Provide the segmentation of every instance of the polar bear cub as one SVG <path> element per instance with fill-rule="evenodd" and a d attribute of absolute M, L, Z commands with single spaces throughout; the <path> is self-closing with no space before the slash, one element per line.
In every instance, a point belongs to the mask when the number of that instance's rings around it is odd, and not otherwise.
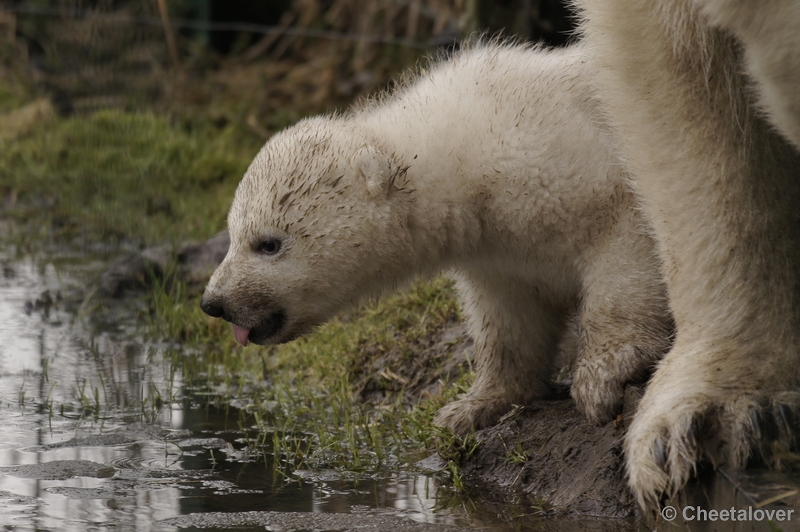
<path fill-rule="evenodd" d="M 476 380 L 466 396 L 443 408 L 436 422 L 461 433 L 493 423 L 513 405 L 544 397 L 550 392 L 556 352 L 568 318 L 577 314 L 580 335 L 571 396 L 590 420 L 604 423 L 620 411 L 625 382 L 644 377 L 669 346 L 672 326 L 655 247 L 603 124 L 581 47 L 550 51 L 522 46 L 482 44 L 436 65 L 396 92 L 341 115 L 307 119 L 273 137 L 258 154 L 239 185 L 229 214 L 230 250 L 208 284 L 201 306 L 208 314 L 229 320 L 239 343 L 278 344 L 300 337 L 353 303 L 418 277 L 448 272 L 454 277 L 476 347 Z"/>

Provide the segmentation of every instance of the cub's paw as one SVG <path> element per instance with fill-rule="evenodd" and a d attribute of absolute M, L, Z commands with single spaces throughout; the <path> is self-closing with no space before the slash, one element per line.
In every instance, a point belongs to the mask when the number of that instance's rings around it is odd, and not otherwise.
<path fill-rule="evenodd" d="M 601 425 L 610 421 L 622 412 L 626 383 L 645 380 L 660 352 L 661 346 L 652 346 L 647 349 L 639 349 L 634 343 L 614 344 L 603 341 L 602 348 L 588 349 L 583 352 L 575 368 L 571 390 L 571 395 L 580 411 L 593 423 Z"/>
<path fill-rule="evenodd" d="M 586 366 L 580 366 L 576 369 L 570 393 L 578 408 L 590 422 L 599 425 L 605 424 L 615 418 L 622 410 L 624 395 L 624 388 L 626 380 L 609 374 L 603 378 L 589 371 Z"/>
<path fill-rule="evenodd" d="M 449 428 L 458 435 L 464 435 L 472 431 L 492 425 L 505 413 L 512 407 L 510 402 L 497 397 L 485 396 L 469 393 L 464 397 L 445 406 L 439 411 L 434 420 L 434 424 L 441 427 Z"/>
<path fill-rule="evenodd" d="M 675 495 L 696 471 L 698 463 L 703 459 L 716 467 L 724 465 L 735 468 L 745 467 L 750 459 L 773 466 L 780 466 L 781 454 L 797 447 L 800 416 L 800 394 L 797 390 L 771 393 L 756 392 L 733 395 L 713 394 L 698 394 L 683 398 L 673 395 L 664 401 L 643 401 L 626 437 L 625 448 L 630 486 L 643 508 L 656 509 L 663 498 Z"/>

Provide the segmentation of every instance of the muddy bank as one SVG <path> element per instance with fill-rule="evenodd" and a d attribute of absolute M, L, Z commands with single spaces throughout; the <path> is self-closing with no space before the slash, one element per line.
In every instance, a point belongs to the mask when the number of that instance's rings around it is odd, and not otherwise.
<path fill-rule="evenodd" d="M 277 531 L 326 530 L 356 530 L 364 532 L 382 532 L 390 530 L 400 532 L 460 532 L 472 529 L 444 524 L 421 523 L 413 520 L 402 512 L 354 508 L 353 513 L 268 512 L 208 513 L 197 513 L 162 521 L 157 529 L 187 528 L 207 530 L 214 529 L 263 529 Z"/>
<path fill-rule="evenodd" d="M 622 446 L 625 429 L 622 418 L 617 422 L 599 426 L 587 422 L 570 398 L 565 387 L 560 397 L 517 408 L 508 414 L 495 426 L 478 432 L 476 436 L 481 446 L 462 464 L 464 479 L 468 484 L 487 487 L 528 502 L 532 506 L 539 507 L 544 514 L 555 515 L 573 514 L 622 518 L 636 517 L 636 504 L 626 485 Z M 629 405 L 635 405 L 635 395 L 632 391 Z"/>
<path fill-rule="evenodd" d="M 377 403 L 394 394 L 402 394 L 405 404 L 410 405 L 428 397 L 440 395 L 444 383 L 456 381 L 474 357 L 474 341 L 467 335 L 466 325 L 454 319 L 448 322 L 443 330 L 424 337 L 415 342 L 413 356 L 394 350 L 378 355 L 366 352 L 364 357 L 365 361 L 361 367 L 350 368 L 351 381 L 360 400 Z"/>

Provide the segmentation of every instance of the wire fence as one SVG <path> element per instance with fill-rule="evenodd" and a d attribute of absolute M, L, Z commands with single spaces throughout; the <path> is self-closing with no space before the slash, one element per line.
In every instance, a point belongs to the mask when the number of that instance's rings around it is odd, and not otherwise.
<path fill-rule="evenodd" d="M 430 50 L 456 41 L 463 0 L 332 0 L 295 0 L 282 7 L 275 1 L 274 22 L 218 20 L 208 11 L 200 18 L 196 6 L 205 0 L 154 1 L 116 0 L 25 0 L 0 2 L 0 79 L 21 83 L 35 93 L 49 98 L 62 113 L 81 112 L 110 107 L 133 108 L 215 106 L 225 101 L 249 106 L 252 124 L 274 121 L 277 128 L 301 115 L 340 105 L 382 86 L 400 68 L 414 62 Z M 273 125 L 267 123 L 262 132 L 266 135 Z M 220 3 L 222 12 L 232 4 Z M 219 112 L 230 116 L 230 109 Z"/>
<path fill-rule="evenodd" d="M 423 50 L 448 42 L 452 36 L 448 35 L 439 39 L 433 38 L 427 42 L 401 37 L 391 37 L 375 34 L 360 34 L 325 30 L 306 27 L 293 27 L 282 25 L 268 25 L 243 22 L 223 22 L 170 17 L 169 24 L 175 29 L 189 29 L 204 32 L 242 32 L 266 35 L 286 35 L 340 41 L 362 42 L 403 46 Z M 104 12 L 93 9 L 72 7 L 64 9 L 39 5 L 20 5 L 0 3 L 0 12 L 4 12 L 5 18 L 0 20 L 10 24 L 11 19 L 7 14 L 28 15 L 39 15 L 52 17 L 78 19 L 96 18 L 111 23 L 164 27 L 164 18 L 124 13 Z"/>
<path fill-rule="evenodd" d="M 346 105 L 354 99 L 385 87 L 399 71 L 444 48 L 455 46 L 466 27 L 490 32 L 500 30 L 559 44 L 567 41 L 570 26 L 563 0 L 512 0 L 498 4 L 481 0 L 281 0 L 266 2 L 239 0 L 96 0 L 0 0 L 0 85 L 48 99 L 63 114 L 87 112 L 105 108 L 146 109 L 201 115 L 216 122 L 242 121 L 263 137 L 303 116 Z M 492 8 L 476 20 L 479 6 Z"/>

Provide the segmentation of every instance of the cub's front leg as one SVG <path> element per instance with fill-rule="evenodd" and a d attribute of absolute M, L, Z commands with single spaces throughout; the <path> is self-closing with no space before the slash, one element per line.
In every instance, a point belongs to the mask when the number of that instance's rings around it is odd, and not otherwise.
<path fill-rule="evenodd" d="M 492 276 L 457 276 L 459 291 L 471 334 L 476 343 L 476 380 L 466 395 L 444 407 L 437 415 L 434 424 L 450 428 L 459 435 L 494 424 L 514 404 L 522 404 L 548 395 L 551 390 L 550 380 L 558 342 L 565 324 L 565 310 L 542 297 L 534 287 L 522 285 Z"/>

